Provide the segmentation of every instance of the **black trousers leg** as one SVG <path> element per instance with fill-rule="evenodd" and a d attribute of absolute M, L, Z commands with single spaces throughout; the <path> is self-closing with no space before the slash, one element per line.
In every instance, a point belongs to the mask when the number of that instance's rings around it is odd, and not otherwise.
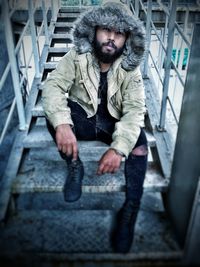
<path fill-rule="evenodd" d="M 125 162 L 125 169 L 126 189 L 126 201 L 131 200 L 134 202 L 135 206 L 139 207 L 141 198 L 143 193 L 143 185 L 147 168 L 148 155 L 135 155 L 132 153 L 130 153 L 127 160 Z M 147 140 L 143 129 L 141 129 L 141 132 L 137 142 L 134 148 L 141 146 L 145 146 L 147 152 Z"/>

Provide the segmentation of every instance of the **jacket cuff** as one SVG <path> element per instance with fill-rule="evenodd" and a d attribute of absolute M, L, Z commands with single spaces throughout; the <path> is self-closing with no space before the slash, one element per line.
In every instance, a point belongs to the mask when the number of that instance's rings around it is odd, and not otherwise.
<path fill-rule="evenodd" d="M 63 112 L 63 113 L 50 114 L 52 115 L 49 118 L 49 120 L 54 128 L 54 129 L 58 126 L 62 124 L 68 124 L 73 126 L 74 125 L 72 120 L 68 113 Z"/>
<path fill-rule="evenodd" d="M 127 140 L 123 138 L 120 138 L 120 140 L 116 140 L 112 142 L 110 147 L 116 150 L 117 151 L 119 151 L 125 155 L 125 157 L 129 157 L 128 156 L 130 153 L 132 149 L 132 148 L 129 142 L 127 142 Z"/>

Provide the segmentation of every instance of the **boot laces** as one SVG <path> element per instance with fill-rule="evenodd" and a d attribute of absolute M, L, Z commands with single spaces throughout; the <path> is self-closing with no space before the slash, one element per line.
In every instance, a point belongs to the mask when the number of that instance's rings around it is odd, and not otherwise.
<path fill-rule="evenodd" d="M 69 165 L 68 169 L 69 173 L 70 178 L 71 176 L 71 181 L 76 182 L 74 183 L 79 183 L 80 181 L 79 172 L 81 165 L 81 164 L 78 160 L 74 161 L 76 160 L 72 161 Z"/>

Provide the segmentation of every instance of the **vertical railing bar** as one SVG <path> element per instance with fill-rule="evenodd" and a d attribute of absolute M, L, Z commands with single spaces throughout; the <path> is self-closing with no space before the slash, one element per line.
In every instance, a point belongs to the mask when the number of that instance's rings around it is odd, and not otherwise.
<path fill-rule="evenodd" d="M 32 57 L 32 53 L 31 53 L 27 61 L 27 66 L 26 64 L 25 72 L 27 71 L 31 61 Z M 20 83 L 20 88 L 22 85 L 25 77 L 25 73 L 24 73 L 23 73 Z"/>
<path fill-rule="evenodd" d="M 151 58 L 153 64 L 155 68 L 158 75 L 160 81 L 163 86 L 163 81 L 158 69 L 157 65 L 156 64 L 152 54 L 150 50 L 149 53 L 149 54 Z"/>
<path fill-rule="evenodd" d="M 130 7 L 131 12 L 132 11 L 135 16 L 136 16 L 135 10 L 133 4 L 131 0 Z"/>
<path fill-rule="evenodd" d="M 179 64 L 181 64 L 181 66 L 179 65 L 181 68 L 182 70 L 182 64 L 184 57 L 184 50 L 183 46 L 184 40 L 182 39 L 180 46 L 180 57 Z M 184 22 L 184 30 L 183 28 L 184 34 L 185 32 L 187 36 L 187 28 L 189 16 L 189 8 L 187 8 Z M 190 43 L 190 46 L 187 48 L 190 49 L 191 45 Z M 181 35 L 180 35 L 181 37 L 183 36 Z"/>
<path fill-rule="evenodd" d="M 49 43 L 49 34 L 48 29 L 47 18 L 46 9 L 45 2 L 46 1 L 42 0 L 42 6 L 43 20 L 44 24 L 45 36 L 45 44 L 48 45 Z"/>
<path fill-rule="evenodd" d="M 33 51 L 34 56 L 35 72 L 35 76 L 36 78 L 40 78 L 39 60 L 39 56 L 36 44 L 37 44 L 36 32 L 34 19 L 33 8 L 33 4 L 32 0 L 29 0 L 28 3 L 28 10 L 30 19 L 31 35 Z"/>
<path fill-rule="evenodd" d="M 0 93 L 2 89 L 5 81 L 9 72 L 10 68 L 10 63 L 9 61 L 4 71 L 0 81 Z M 18 42 L 15 48 L 15 55 L 16 55 L 20 47 L 22 40 L 24 34 L 27 28 L 27 24 L 24 28 L 19 40 L 18 41 Z M 29 19 L 27 22 L 28 25 L 29 21 Z"/>
<path fill-rule="evenodd" d="M 170 16 L 166 16 L 165 25 L 163 33 L 161 40 L 162 42 L 161 41 L 162 48 L 164 47 L 165 49 L 162 49 L 166 52 L 165 53 L 167 52 L 165 47 L 166 47 L 166 34 L 168 25 L 169 17 Z M 160 68 L 160 72 L 161 70 L 163 67 L 163 66 L 165 55 L 164 53 L 161 53 L 161 57 Z"/>
<path fill-rule="evenodd" d="M 9 72 L 10 68 L 11 67 L 10 62 L 9 62 L 6 67 L 1 78 L 0 83 L 0 93 L 2 91 L 4 83 L 5 83 L 7 76 Z"/>
<path fill-rule="evenodd" d="M 21 91 L 19 84 L 20 84 L 19 79 L 19 74 L 17 66 L 15 51 L 14 46 L 14 42 L 12 32 L 11 22 L 9 17 L 8 14 L 8 2 L 5 0 L 3 0 L 2 10 L 2 14 L 5 28 L 5 34 L 8 52 L 9 59 L 11 66 L 11 72 L 13 84 L 14 89 L 16 98 L 18 114 L 19 118 L 19 129 L 21 130 L 25 130 L 26 128 L 25 112 L 24 111 L 23 101 Z"/>
<path fill-rule="evenodd" d="M 39 41 L 40 35 L 40 31 L 39 33 L 38 28 L 36 25 L 35 29 L 36 33 L 36 41 L 38 54 L 40 57 L 40 47 L 39 43 L 40 39 Z"/>
<path fill-rule="evenodd" d="M 176 123 L 178 126 L 178 121 L 174 108 L 170 98 L 169 97 L 168 95 L 167 99 L 171 108 L 172 112 L 173 115 Z"/>
<path fill-rule="evenodd" d="M 167 100 L 169 83 L 171 66 L 171 58 L 173 45 L 174 35 L 175 24 L 176 14 L 176 10 L 177 0 L 173 0 L 172 3 L 170 13 L 169 21 L 168 38 L 167 55 L 165 65 L 165 72 L 163 88 L 163 93 L 161 106 L 160 121 L 158 126 L 158 130 L 163 131 L 165 127 L 166 114 L 167 104 Z"/>
<path fill-rule="evenodd" d="M 152 13 L 152 0 L 149 0 L 148 3 L 147 15 L 146 30 L 146 38 L 147 42 L 145 54 L 145 60 L 143 72 L 143 77 L 146 78 L 147 78 L 148 74 L 148 66 L 149 50 L 151 38 L 151 25 L 150 20 Z"/>
<path fill-rule="evenodd" d="M 163 52 L 161 43 L 159 41 L 159 45 L 158 60 L 158 69 L 161 74 L 162 71 L 162 56 Z M 161 35 L 160 39 L 162 39 L 163 33 L 162 27 L 160 30 L 161 34 L 160 32 L 160 37 Z"/>
<path fill-rule="evenodd" d="M 138 18 L 139 14 L 139 0 L 135 0 L 135 14 Z"/>
<path fill-rule="evenodd" d="M 23 79 L 24 76 L 27 75 L 27 70 L 29 66 L 30 63 L 27 64 L 26 57 L 25 53 L 24 42 L 22 42 L 22 48 L 24 57 L 25 67 L 25 73 L 23 73 L 23 76 L 20 83 L 20 87 L 21 89 L 21 84 L 22 86 L 24 80 Z M 28 92 L 26 87 L 26 92 L 28 96 L 29 94 L 29 90 Z"/>
<path fill-rule="evenodd" d="M 51 7 L 52 21 L 55 22 L 56 21 L 56 17 L 55 6 L 55 1 L 51 0 Z"/>
<path fill-rule="evenodd" d="M 40 26 L 39 29 L 38 31 L 37 29 L 37 40 L 38 42 L 39 38 L 42 34 L 44 26 L 44 21 L 43 21 Z"/>
<path fill-rule="evenodd" d="M 12 104 L 9 111 L 5 124 L 0 137 L 0 146 L 2 143 L 4 138 L 9 126 L 10 122 L 12 118 L 13 113 L 16 105 L 16 96 L 13 100 Z"/>

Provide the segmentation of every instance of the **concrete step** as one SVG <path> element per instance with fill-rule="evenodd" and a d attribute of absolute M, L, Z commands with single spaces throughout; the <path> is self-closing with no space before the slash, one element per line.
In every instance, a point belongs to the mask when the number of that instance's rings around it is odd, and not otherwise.
<path fill-rule="evenodd" d="M 67 173 L 67 167 L 65 161 L 54 161 L 34 160 L 30 160 L 27 158 L 21 165 L 17 175 L 12 184 L 12 193 L 41 192 L 61 192 L 66 179 Z M 125 180 L 124 176 L 123 163 L 120 169 L 117 173 L 113 174 L 96 175 L 96 173 L 98 166 L 98 161 L 84 161 L 84 170 L 85 172 L 82 187 L 82 191 L 86 193 L 116 192 L 125 191 Z M 145 190 L 152 191 L 166 191 L 168 186 L 167 180 L 163 178 L 155 164 L 149 162 L 145 180 L 144 185 Z"/>
<path fill-rule="evenodd" d="M 24 147 L 29 148 L 37 147 L 41 147 L 48 146 L 53 143 L 53 140 L 45 125 L 37 125 L 31 129 L 29 133 L 25 138 L 23 143 Z M 149 131 L 145 130 L 146 136 L 147 134 L 148 145 L 151 147 L 155 146 L 156 144 L 155 138 L 154 137 Z M 87 144 L 88 147 L 88 143 L 90 143 L 89 141 Z M 95 146 L 95 143 L 94 144 Z"/>
<path fill-rule="evenodd" d="M 25 253 L 30 256 L 31 253 L 40 254 L 48 253 L 52 255 L 54 253 L 58 255 L 63 253 L 71 257 L 79 257 L 79 254 L 73 255 L 70 253 L 83 253 L 87 254 L 94 253 L 105 253 L 104 256 L 114 252 L 110 243 L 110 239 L 114 222 L 116 218 L 116 213 L 108 210 L 94 210 L 90 211 L 84 210 L 65 211 L 49 210 L 42 210 L 40 211 L 23 211 L 12 217 L 7 223 L 5 228 L 0 231 L 0 245 L 1 255 L 7 252 L 19 255 Z M 170 224 L 164 212 L 159 213 L 151 212 L 148 210 L 140 210 L 137 220 L 135 230 L 135 238 L 130 253 L 125 256 L 134 254 L 136 258 L 140 255 L 143 260 L 153 258 L 155 259 L 156 255 L 166 255 L 170 260 L 170 257 L 180 256 L 180 250 L 173 236 Z M 117 256 L 116 252 L 112 257 Z M 125 259 L 124 255 L 120 255 Z"/>

